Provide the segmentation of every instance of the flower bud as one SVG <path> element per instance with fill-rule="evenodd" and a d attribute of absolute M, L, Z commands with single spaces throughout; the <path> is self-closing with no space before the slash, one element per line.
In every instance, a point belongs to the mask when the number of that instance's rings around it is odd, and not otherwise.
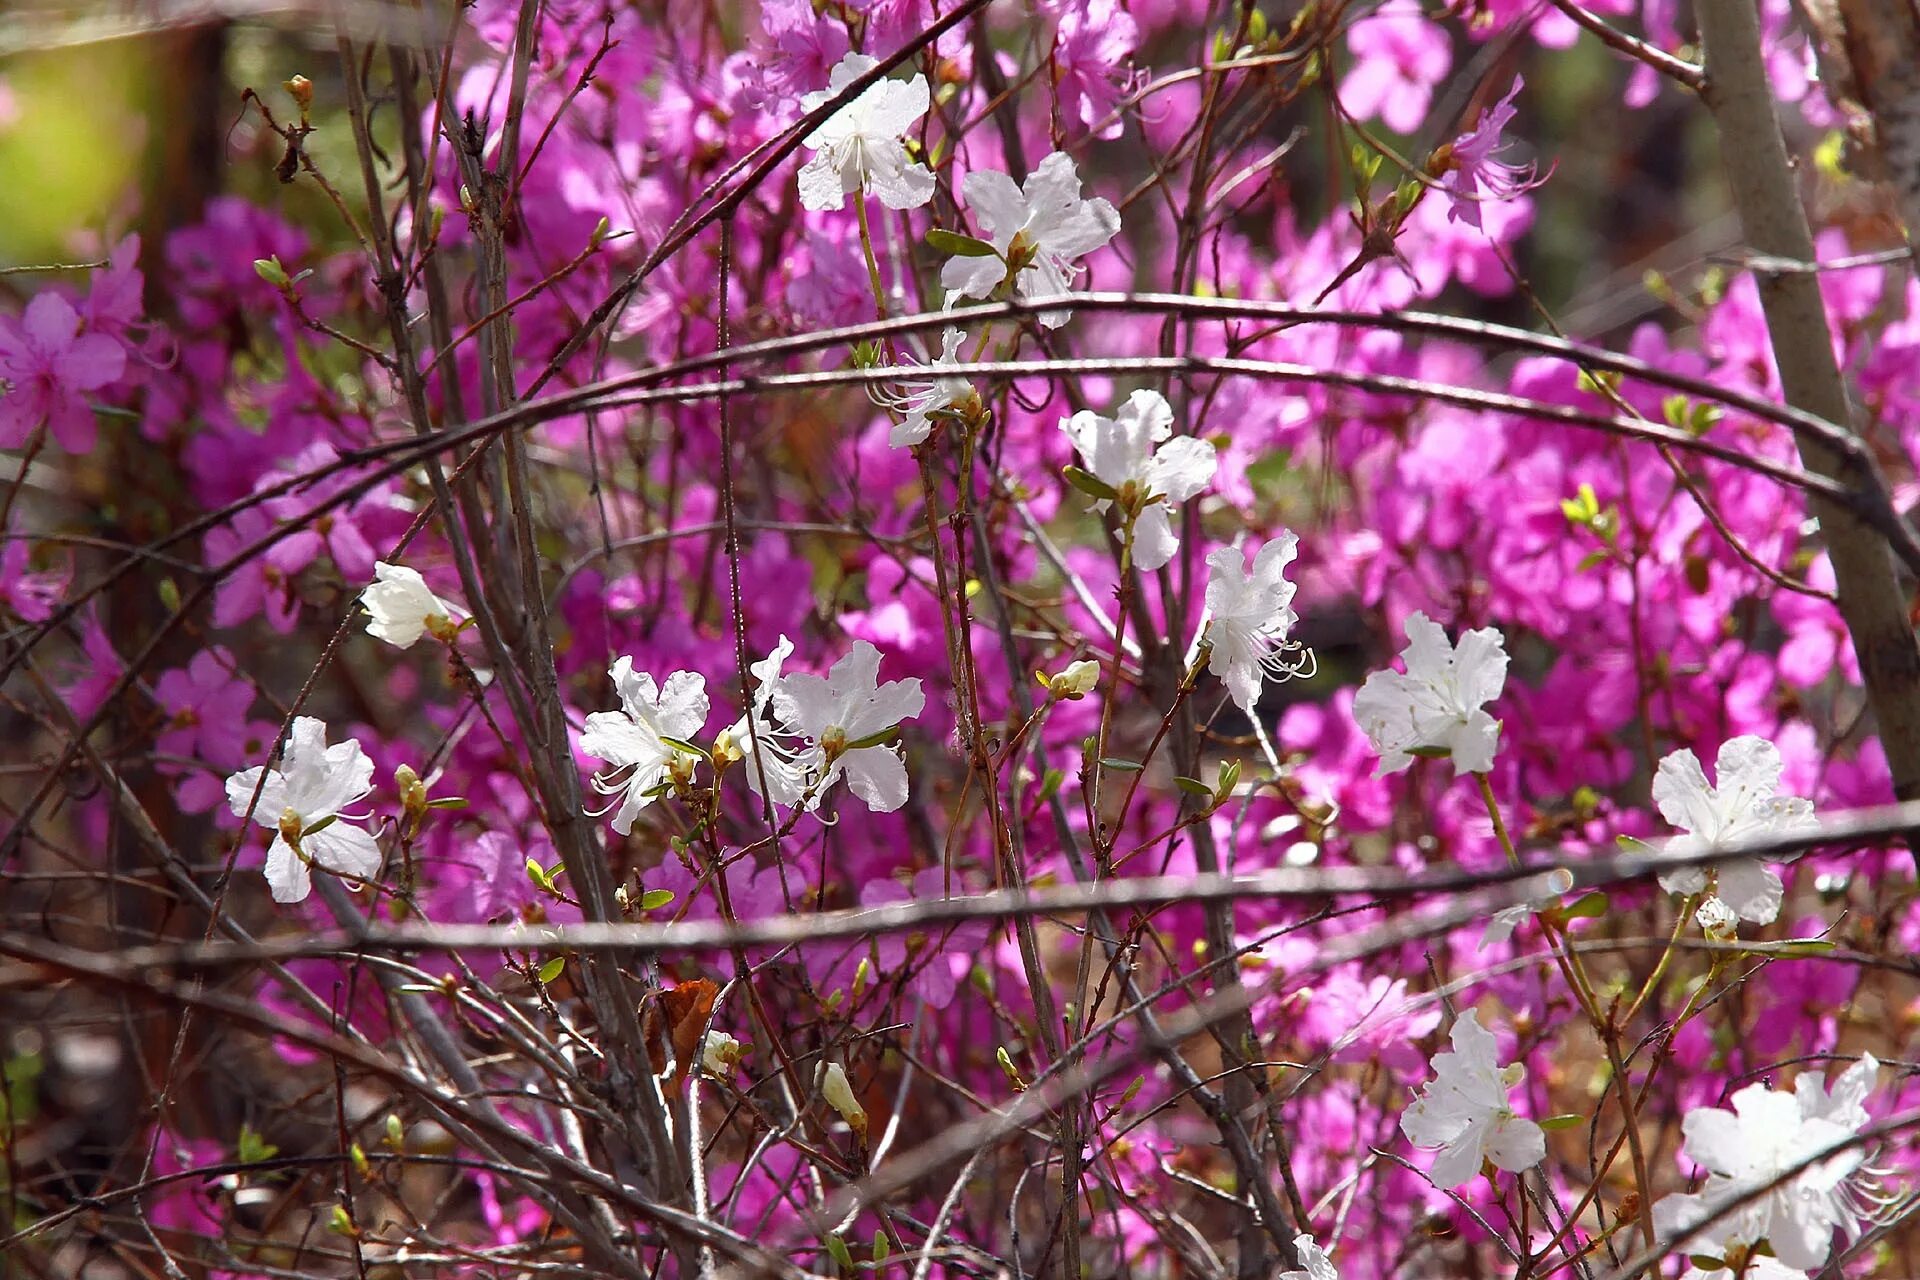
<path fill-rule="evenodd" d="M 313 100 L 313 87 L 311 81 L 303 75 L 296 75 L 283 82 L 282 86 L 298 107 L 303 120 L 307 117 L 311 109 Z"/>
<path fill-rule="evenodd" d="M 867 1114 L 855 1096 L 842 1065 L 838 1063 L 830 1063 L 823 1070 L 820 1083 L 822 1095 L 853 1131 L 857 1139 L 864 1145 L 866 1139 L 868 1120 Z"/>
<path fill-rule="evenodd" d="M 1082 659 L 1073 662 L 1046 682 L 1050 694 L 1054 700 L 1077 700 L 1093 690 L 1098 684 L 1100 672 L 1098 663 L 1090 659 Z"/>

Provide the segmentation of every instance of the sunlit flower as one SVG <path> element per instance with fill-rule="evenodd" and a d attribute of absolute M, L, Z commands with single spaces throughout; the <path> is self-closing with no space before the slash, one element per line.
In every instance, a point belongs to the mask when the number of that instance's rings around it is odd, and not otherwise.
<path fill-rule="evenodd" d="M 1496 158 L 1510 145 L 1501 137 L 1516 113 L 1513 102 L 1525 83 L 1517 76 L 1507 94 L 1496 104 L 1482 112 L 1473 129 L 1455 139 L 1447 152 L 1447 171 L 1439 181 L 1449 198 L 1448 218 L 1480 229 L 1482 225 L 1480 204 L 1511 199 L 1541 184 L 1545 180 L 1537 176 L 1535 165 L 1515 165 Z"/>
<path fill-rule="evenodd" d="M 1464 632 L 1457 649 L 1448 641 L 1445 630 L 1418 611 L 1405 621 L 1409 645 L 1402 653 L 1407 672 L 1383 671 L 1371 674 L 1355 697 L 1353 714 L 1381 757 L 1376 776 L 1406 769 L 1415 753 L 1450 755 L 1457 772 L 1490 772 L 1501 726 L 1483 707 L 1503 690 L 1508 660 L 1500 631 L 1491 627 Z"/>
<path fill-rule="evenodd" d="M 118 380 L 126 370 L 126 348 L 116 339 L 103 333 L 81 333 L 82 318 L 65 298 L 54 292 L 41 292 L 32 299 L 19 319 L 0 319 L 0 380 L 6 387 L 0 398 L 0 447 L 19 447 L 43 421 L 56 442 L 70 454 L 90 451 L 96 438 L 95 417 L 85 395 Z"/>
<path fill-rule="evenodd" d="M 1500 1169 L 1519 1173 L 1545 1158 L 1545 1134 L 1535 1122 L 1515 1115 L 1509 1101 L 1509 1090 L 1525 1077 L 1524 1064 L 1498 1065 L 1495 1037 L 1478 1024 L 1476 1010 L 1467 1010 L 1456 1021 L 1450 1035 L 1453 1051 L 1436 1054 L 1431 1063 L 1436 1077 L 1422 1088 L 1418 1098 L 1401 1116 L 1401 1129 L 1415 1146 L 1442 1151 L 1430 1171 L 1435 1184 L 1445 1190 L 1462 1186 L 1479 1173 L 1484 1159 Z"/>
<path fill-rule="evenodd" d="M 1868 1123 L 1863 1101 L 1871 1089 L 1880 1064 L 1865 1054 L 1836 1079 L 1831 1094 L 1819 1076 L 1803 1072 L 1792 1095 L 1756 1082 L 1732 1095 L 1732 1110 L 1698 1107 L 1683 1118 L 1684 1157 L 1708 1171 L 1708 1182 L 1698 1195 L 1672 1195 L 1655 1204 L 1655 1218 L 1663 1233 L 1678 1239 L 1689 1252 L 1723 1255 L 1730 1246 L 1752 1246 L 1764 1240 L 1782 1265 L 1807 1272 L 1822 1267 L 1829 1257 L 1836 1227 L 1854 1239 L 1863 1219 L 1871 1219 L 1875 1194 L 1864 1151 L 1855 1146 L 1824 1159 L 1813 1158 L 1846 1141 Z M 1793 1177 L 1786 1174 L 1810 1160 L 1815 1161 Z M 1694 1227 L 1718 1216 L 1711 1226 Z"/>
<path fill-rule="evenodd" d="M 928 203 L 936 187 L 934 176 L 924 165 L 909 161 L 903 138 L 930 108 L 929 86 L 924 76 L 915 75 L 906 80 L 880 79 L 826 120 L 802 141 L 817 153 L 800 169 L 799 186 L 802 205 L 816 211 L 842 208 L 846 194 L 869 191 L 890 209 L 909 209 Z M 827 90 L 802 95 L 801 110 L 811 112 L 839 95 L 847 86 L 879 64 L 876 58 L 850 52 L 832 69 Z"/>
<path fill-rule="evenodd" d="M 897 383 L 898 391 L 884 396 L 882 403 L 905 416 L 889 433 L 889 445 L 896 448 L 918 445 L 930 436 L 937 416 L 957 411 L 972 399 L 977 400 L 977 391 L 967 379 L 942 373 L 941 368 L 962 362 L 957 357 L 966 336 L 962 330 L 949 326 L 943 331 L 941 354 L 922 365 L 902 365 L 902 372 L 912 371 L 916 376 L 902 379 Z"/>
<path fill-rule="evenodd" d="M 816 808 L 835 781 L 844 775 L 852 792 L 875 812 L 891 812 L 901 807 L 908 797 L 908 779 L 902 753 L 887 739 L 902 722 L 920 715 L 926 700 L 919 678 L 878 683 L 879 651 L 867 641 L 859 640 L 825 677 L 803 672 L 781 677 L 772 696 L 772 706 L 785 731 L 805 739 L 806 746 L 793 754 L 795 763 L 809 778 L 808 808 Z"/>
<path fill-rule="evenodd" d="M 771 716 L 773 698 L 781 683 L 784 661 L 793 653 L 793 643 L 783 633 L 771 654 L 748 668 L 757 682 L 750 713 L 744 714 L 718 737 L 715 754 L 724 754 L 731 760 L 743 761 L 746 780 L 755 794 L 765 795 L 778 805 L 790 808 L 799 803 L 807 791 L 807 770 L 796 760 L 794 749 L 778 740 L 778 731 Z"/>
<path fill-rule="evenodd" d="M 665 739 L 690 740 L 702 730 L 710 708 L 702 675 L 684 671 L 672 673 L 660 688 L 649 673 L 634 673 L 632 658 L 622 656 L 609 670 L 623 706 L 619 711 L 590 713 L 580 740 L 581 750 L 613 766 L 593 779 L 600 794 L 621 797 L 612 825 L 618 834 L 627 835 L 638 812 L 651 803 L 677 762 L 688 762 L 692 758 Z M 623 771 L 629 771 L 623 782 L 617 776 Z"/>
<path fill-rule="evenodd" d="M 360 601 L 369 614 L 367 630 L 373 636 L 401 648 L 410 647 L 427 631 L 450 626 L 454 608 L 435 596 L 419 573 L 412 568 L 383 562 L 375 563 L 376 581 L 363 591 Z"/>
<path fill-rule="evenodd" d="M 295 904 L 311 893 L 311 867 L 362 880 L 378 873 L 382 856 L 373 836 L 341 812 L 369 795 L 374 764 L 354 739 L 327 746 L 327 725 L 314 717 L 296 717 L 278 767 L 255 767 L 231 775 L 226 782 L 227 800 L 236 817 L 252 813 L 254 822 L 275 832 L 265 866 L 265 875 L 276 902 Z"/>
<path fill-rule="evenodd" d="M 1234 701 L 1246 715 L 1253 716 L 1267 675 L 1283 680 L 1309 672 L 1312 656 L 1288 635 L 1299 618 L 1290 605 L 1297 587 L 1283 576 L 1297 553 L 1297 536 L 1285 530 L 1280 536 L 1258 548 L 1250 574 L 1241 549 L 1220 547 L 1209 554 L 1206 605 L 1210 618 L 1207 635 L 1211 646 L 1208 669 L 1223 681 Z"/>
<path fill-rule="evenodd" d="M 1140 569 L 1154 570 L 1167 564 L 1179 544 L 1169 519 L 1169 510 L 1203 491 L 1213 478 L 1218 463 L 1214 444 L 1192 437 L 1172 438 L 1173 411 L 1158 391 L 1134 391 L 1111 419 L 1082 409 L 1060 424 L 1079 454 L 1087 472 L 1116 493 L 1122 509 L 1134 513 L 1133 560 Z M 1110 502 L 1104 498 L 1094 503 L 1094 510 L 1104 511 Z"/>
<path fill-rule="evenodd" d="M 1055 151 L 1042 160 L 1020 188 L 1005 173 L 989 170 L 970 171 L 961 186 L 965 201 L 999 256 L 954 256 L 942 267 L 941 284 L 949 292 L 948 305 L 960 297 L 989 298 L 1011 277 L 1015 296 L 1026 302 L 1067 293 L 1081 270 L 1075 261 L 1108 243 L 1120 229 L 1120 218 L 1113 205 L 1103 198 L 1082 201 L 1080 180 L 1071 157 Z M 1051 328 L 1065 323 L 1071 312 L 1053 311 L 1039 315 L 1041 325 Z"/>
<path fill-rule="evenodd" d="M 1743 735 L 1724 742 L 1716 758 L 1717 787 L 1710 784 L 1692 750 L 1677 750 L 1660 761 L 1652 787 L 1652 798 L 1668 822 L 1688 833 L 1669 842 L 1671 852 L 1694 852 L 1804 829 L 1814 824 L 1813 806 L 1804 798 L 1776 795 L 1784 764 L 1775 745 L 1756 735 Z M 1695 895 L 1713 886 L 1714 895 L 1741 919 L 1764 925 L 1777 917 L 1784 894 L 1781 879 L 1755 858 L 1736 858 L 1708 867 L 1690 867 L 1658 877 L 1662 886 L 1672 892 Z"/>
<path fill-rule="evenodd" d="M 701 1067 L 709 1075 L 722 1080 L 730 1077 L 743 1051 L 743 1045 L 737 1038 L 726 1032 L 714 1029 L 707 1032 L 702 1042 L 701 1053 Z"/>

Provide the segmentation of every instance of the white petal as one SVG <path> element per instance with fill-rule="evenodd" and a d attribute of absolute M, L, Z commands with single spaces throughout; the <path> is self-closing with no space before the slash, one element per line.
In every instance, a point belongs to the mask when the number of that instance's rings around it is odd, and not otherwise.
<path fill-rule="evenodd" d="M 838 210 L 843 207 L 847 188 L 842 179 L 837 157 L 834 149 L 820 150 L 802 166 L 798 176 L 800 200 L 804 208 L 814 211 Z"/>
<path fill-rule="evenodd" d="M 1697 832 L 1709 838 L 1717 834 L 1718 820 L 1713 808 L 1712 789 L 1697 758 L 1691 750 L 1681 749 L 1669 754 L 1660 761 L 1651 789 L 1651 797 L 1668 823 L 1684 831 Z"/>
<path fill-rule="evenodd" d="M 660 731 L 669 736 L 686 740 L 694 738 L 702 731 L 709 713 L 709 700 L 704 687 L 704 675 L 680 670 L 671 674 L 659 695 L 658 720 Z"/>
<path fill-rule="evenodd" d="M 1486 1157 L 1498 1168 L 1517 1173 L 1533 1167 L 1546 1157 L 1544 1131 L 1533 1121 L 1518 1117 L 1507 1117 L 1496 1123 L 1488 1137 L 1485 1148 Z"/>
<path fill-rule="evenodd" d="M 1431 1176 L 1435 1184 L 1443 1189 L 1455 1189 L 1471 1181 L 1478 1173 L 1483 1161 L 1486 1121 L 1471 1125 L 1443 1150 L 1432 1166 Z"/>
<path fill-rule="evenodd" d="M 310 872 L 306 864 L 280 836 L 276 835 L 269 849 L 264 870 L 274 901 L 282 903 L 296 903 L 304 900 L 311 892 Z"/>
<path fill-rule="evenodd" d="M 1178 538 L 1172 531 L 1166 506 L 1161 503 L 1153 503 L 1144 508 L 1136 518 L 1134 523 L 1133 560 L 1141 570 L 1150 571 L 1159 569 L 1169 562 L 1178 547 Z"/>
<path fill-rule="evenodd" d="M 302 838 L 302 846 L 312 863 L 339 874 L 359 879 L 371 879 L 379 873 L 382 856 L 376 840 L 369 832 L 349 822 L 336 821 L 323 829 Z"/>
<path fill-rule="evenodd" d="M 1217 453 L 1211 442 L 1192 437 L 1181 437 L 1161 445 L 1148 465 L 1146 479 L 1151 490 L 1164 495 L 1173 503 L 1185 502 L 1206 489 L 1212 480 L 1217 467 Z"/>
<path fill-rule="evenodd" d="M 941 286 L 949 294 L 948 305 L 957 297 L 967 297 L 983 299 L 989 298 L 1005 277 L 1006 265 L 999 257 L 955 255 L 943 265 L 940 278 Z"/>
<path fill-rule="evenodd" d="M 906 802 L 909 792 L 909 782 L 903 759 L 896 749 L 888 746 L 880 746 L 849 751 L 842 758 L 841 763 L 850 789 L 871 810 L 877 812 L 894 812 Z"/>
<path fill-rule="evenodd" d="M 1007 174 L 993 170 L 976 170 L 967 174 L 962 185 L 962 192 L 966 203 L 983 229 L 987 230 L 994 244 L 1004 250 L 1014 233 L 1020 230 L 1027 218 L 1027 201 Z"/>
<path fill-rule="evenodd" d="M 1781 879 L 1756 860 L 1741 858 L 1722 863 L 1718 868 L 1716 894 L 1739 918 L 1758 924 L 1767 924 L 1776 919 L 1783 901 L 1783 885 Z"/>
<path fill-rule="evenodd" d="M 230 808 L 234 815 L 245 817 L 251 805 L 254 820 L 262 826 L 277 828 L 280 816 L 286 806 L 286 780 L 279 772 L 254 767 L 229 776 L 225 785 Z M 257 803 L 253 799 L 257 787 L 260 793 Z M 267 777 L 263 785 L 260 780 L 264 773 Z"/>

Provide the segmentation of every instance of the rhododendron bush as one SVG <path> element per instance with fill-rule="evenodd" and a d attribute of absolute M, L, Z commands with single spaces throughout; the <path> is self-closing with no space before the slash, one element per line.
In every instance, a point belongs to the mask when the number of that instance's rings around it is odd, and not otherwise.
<path fill-rule="evenodd" d="M 1847 3 L 1328 3 L 1325 0 L 480 0 L 233 11 L 210 30 L 216 158 L 167 163 L 29 254 L 1 235 L 0 1251 L 24 1276 L 939 1276 L 1693 1279 L 1915 1275 L 1920 825 L 1920 301 L 1902 231 L 1920 188 L 1893 65 Z M 1568 251 L 1598 192 L 1594 172 L 1668 174 L 1621 199 L 1670 209 L 1666 230 Z M 39 13 L 0 63 L 28 103 L 36 42 L 86 44 L 77 12 Z M 0 91 L 0 166 L 46 111 Z M 1604 305 L 1574 305 L 1593 263 L 1635 264 Z M 164 33 L 205 17 L 125 7 Z"/>

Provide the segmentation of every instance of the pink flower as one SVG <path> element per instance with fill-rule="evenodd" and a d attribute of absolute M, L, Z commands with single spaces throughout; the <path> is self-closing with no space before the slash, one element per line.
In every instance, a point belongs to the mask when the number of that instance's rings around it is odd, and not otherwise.
<path fill-rule="evenodd" d="M 19 319 L 0 321 L 0 375 L 9 385 L 0 400 L 0 446 L 18 447 L 44 422 L 58 443 L 70 454 L 86 453 L 93 446 L 97 428 L 85 395 L 118 380 L 125 371 L 126 353 L 121 343 L 101 333 L 80 334 L 81 317 L 66 299 L 54 293 L 37 294 Z"/>
<path fill-rule="evenodd" d="M 1501 136 L 1516 114 L 1513 102 L 1525 83 L 1517 75 L 1508 93 L 1495 105 L 1483 111 L 1473 129 L 1455 139 L 1451 148 L 1451 167 L 1440 183 L 1450 198 L 1449 219 L 1467 223 L 1476 228 L 1482 227 L 1480 203 L 1508 200 L 1545 182 L 1533 165 L 1516 165 L 1496 158 L 1507 148 Z"/>
<path fill-rule="evenodd" d="M 1415 133 L 1425 121 L 1435 85 L 1445 77 L 1452 63 L 1449 40 L 1443 28 L 1427 19 L 1414 0 L 1389 0 L 1371 16 L 1355 22 L 1347 39 L 1355 64 L 1340 83 L 1340 103 L 1347 112 L 1362 119 L 1378 117 L 1392 130 L 1405 134 Z"/>
<path fill-rule="evenodd" d="M 228 650 L 217 647 L 198 652 L 186 668 L 163 673 L 155 684 L 154 699 L 168 716 L 168 725 L 154 743 L 158 755 L 176 758 L 166 763 L 180 775 L 176 800 L 183 811 L 195 813 L 211 810 L 224 795 L 224 779 L 246 763 L 250 747 L 243 729 L 256 692 L 248 682 L 234 674 L 235 660 Z"/>
<path fill-rule="evenodd" d="M 880 936 L 873 945 L 878 962 L 877 979 L 884 982 L 898 973 L 902 964 L 913 964 L 909 988 L 933 1009 L 943 1009 L 951 1004 L 960 985 L 992 931 L 985 922 L 971 921 L 910 935 L 891 933 Z M 861 906 L 872 907 L 900 901 L 934 902 L 947 899 L 945 870 L 935 866 L 915 873 L 910 891 L 890 876 L 872 881 L 861 892 Z M 967 897 L 967 889 L 955 878 L 953 897 Z"/>
<path fill-rule="evenodd" d="M 1053 55 L 1057 96 L 1063 108 L 1071 106 L 1081 123 L 1103 140 L 1119 137 L 1125 124 L 1116 111 L 1122 97 L 1129 89 L 1130 75 L 1127 68 L 1138 42 L 1138 29 L 1132 16 L 1114 0 L 1090 0 L 1086 3 L 1061 6 Z"/>
<path fill-rule="evenodd" d="M 29 568 L 32 548 L 28 535 L 10 531 L 0 552 L 0 604 L 20 620 L 28 622 L 43 622 L 50 616 L 66 589 L 71 577 L 71 568 L 32 572 Z"/>

